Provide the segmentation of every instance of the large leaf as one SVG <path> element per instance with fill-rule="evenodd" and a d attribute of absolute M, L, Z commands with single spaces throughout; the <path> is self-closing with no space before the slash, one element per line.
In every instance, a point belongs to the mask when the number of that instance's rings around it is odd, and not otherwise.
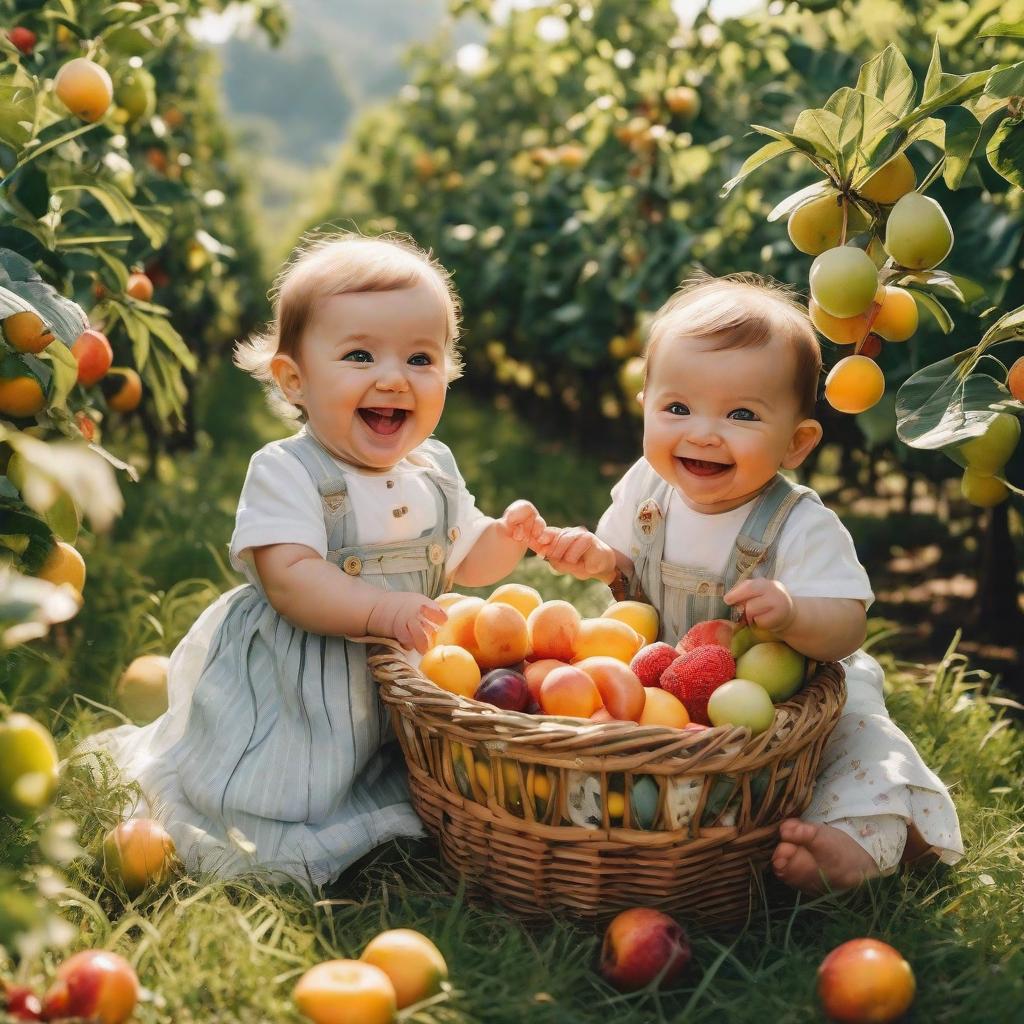
<path fill-rule="evenodd" d="M 995 37 L 1024 38 L 1024 21 L 1012 22 L 998 21 L 981 28 L 978 33 L 979 37 Z"/>
<path fill-rule="evenodd" d="M 88 321 L 83 310 L 71 300 L 61 295 L 43 281 L 30 263 L 18 254 L 6 249 L 0 249 L 0 286 L 30 304 L 38 313 L 60 341 L 69 346 L 88 326 Z"/>
<path fill-rule="evenodd" d="M 53 381 L 50 397 L 50 406 L 64 406 L 67 397 L 77 382 L 78 368 L 75 358 L 71 351 L 67 346 L 60 344 L 50 344 L 40 356 L 49 361 L 53 370 Z"/>
<path fill-rule="evenodd" d="M 999 98 L 1007 98 L 1024 94 L 1024 61 L 1019 63 L 993 71 L 985 86 L 985 94 Z"/>
<path fill-rule="evenodd" d="M 1 285 L 0 286 L 0 320 L 20 312 L 30 311 L 34 311 L 32 304 L 14 292 Z"/>
<path fill-rule="evenodd" d="M 792 131 L 792 136 L 810 146 L 816 155 L 830 162 L 838 163 L 842 122 L 839 116 L 830 110 L 823 108 L 816 108 L 803 110 L 798 116 Z"/>
<path fill-rule="evenodd" d="M 986 346 L 997 344 L 1004 341 L 1024 338 L 1024 305 L 1005 314 L 990 327 L 981 340 L 980 344 Z"/>
<path fill-rule="evenodd" d="M 962 303 L 966 301 L 963 292 L 958 284 L 951 275 L 944 271 L 933 269 L 902 274 L 895 279 L 892 283 L 902 287 L 913 286 L 922 289 L 941 294 Z"/>
<path fill-rule="evenodd" d="M 768 215 L 767 220 L 772 223 L 787 216 L 800 207 L 820 196 L 834 190 L 830 181 L 826 179 L 811 184 L 790 195 L 780 202 Z"/>
<path fill-rule="evenodd" d="M 952 331 L 954 324 L 952 318 L 944 306 L 931 295 L 915 288 L 910 288 L 911 293 L 917 303 L 930 313 L 944 334 L 948 334 Z"/>
<path fill-rule="evenodd" d="M 1004 178 L 1018 188 L 1024 188 L 1024 129 L 1021 117 L 1010 117 L 1002 121 L 989 141 L 985 151 L 991 166 Z"/>
<path fill-rule="evenodd" d="M 951 190 L 956 190 L 960 185 L 971 163 L 980 135 L 982 126 L 976 117 L 963 106 L 953 106 L 942 111 L 939 116 L 946 126 L 944 143 L 945 159 L 943 175 L 946 186 Z"/>
<path fill-rule="evenodd" d="M 779 156 L 793 151 L 794 145 L 787 140 L 775 140 L 763 146 L 753 154 L 747 158 L 741 166 L 738 173 L 723 186 L 720 195 L 726 196 L 748 175 L 760 167 Z"/>
<path fill-rule="evenodd" d="M 896 120 L 904 116 L 913 106 L 916 88 L 913 74 L 903 54 L 895 45 L 890 43 L 885 49 L 862 66 L 856 85 L 857 91 L 880 101 L 880 106 Z"/>

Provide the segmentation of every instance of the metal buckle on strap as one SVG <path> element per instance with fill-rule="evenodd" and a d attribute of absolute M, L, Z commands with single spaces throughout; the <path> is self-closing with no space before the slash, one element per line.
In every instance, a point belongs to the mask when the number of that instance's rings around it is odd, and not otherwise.
<path fill-rule="evenodd" d="M 330 512 L 335 513 L 344 508 L 347 497 L 347 491 L 343 491 L 322 495 L 323 504 Z"/>

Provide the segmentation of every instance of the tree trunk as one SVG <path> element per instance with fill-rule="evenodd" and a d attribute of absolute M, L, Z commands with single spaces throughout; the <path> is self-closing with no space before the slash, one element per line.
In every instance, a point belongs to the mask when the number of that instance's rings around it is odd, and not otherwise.
<path fill-rule="evenodd" d="M 981 543 L 978 589 L 974 625 L 979 632 L 995 642 L 1015 645 L 1019 643 L 1024 620 L 1018 603 L 1017 558 L 1009 527 L 1009 502 L 1004 502 L 989 510 Z"/>

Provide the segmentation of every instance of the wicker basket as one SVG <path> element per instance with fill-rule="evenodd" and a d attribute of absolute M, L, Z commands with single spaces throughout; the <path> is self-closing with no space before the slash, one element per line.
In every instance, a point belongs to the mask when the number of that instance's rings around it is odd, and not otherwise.
<path fill-rule="evenodd" d="M 821 665 L 794 699 L 777 706 L 773 728 L 751 739 L 747 728 L 721 727 L 696 732 L 624 722 L 594 724 L 572 719 L 508 712 L 443 691 L 418 673 L 400 650 L 376 645 L 368 660 L 407 760 L 413 804 L 429 831 L 438 838 L 446 865 L 472 885 L 482 886 L 497 900 L 527 917 L 561 910 L 587 919 L 604 919 L 627 907 L 642 905 L 680 911 L 707 924 L 726 924 L 748 916 L 756 878 L 768 863 L 781 819 L 800 814 L 809 803 L 822 749 L 841 712 L 845 693 L 843 670 L 836 664 Z"/>

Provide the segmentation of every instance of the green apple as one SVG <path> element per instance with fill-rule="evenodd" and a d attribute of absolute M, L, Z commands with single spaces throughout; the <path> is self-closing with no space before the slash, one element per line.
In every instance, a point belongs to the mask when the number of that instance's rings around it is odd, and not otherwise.
<path fill-rule="evenodd" d="M 968 468 L 983 476 L 992 476 L 1004 467 L 1013 453 L 1020 439 L 1021 427 L 1017 417 L 1007 412 L 1000 412 L 991 420 L 983 434 L 969 439 L 958 446 L 958 451 Z"/>
<path fill-rule="evenodd" d="M 708 701 L 707 714 L 713 725 L 730 725 L 749 728 L 753 736 L 762 733 L 770 727 L 774 718 L 774 707 L 770 696 L 762 686 L 748 679 L 738 678 L 721 685 L 712 693 Z"/>
<path fill-rule="evenodd" d="M 765 689 L 773 701 L 777 702 L 786 700 L 799 690 L 803 682 L 805 673 L 805 658 L 783 642 L 757 643 L 738 659 L 736 667 L 737 676 L 754 681 Z"/>
<path fill-rule="evenodd" d="M 910 269 L 920 270 L 933 268 L 943 261 L 949 253 L 953 244 L 953 234 L 951 226 L 942 208 L 935 200 L 912 191 L 898 199 L 887 220 L 884 248 L 897 264 Z"/>
<path fill-rule="evenodd" d="M 59 756 L 52 737 L 46 728 L 29 716 L 21 713 L 12 713 L 0 726 L 0 809 L 19 818 L 31 818 L 50 802 L 57 785 Z"/>
<path fill-rule="evenodd" d="M 877 270 L 871 258 L 861 249 L 851 246 L 837 246 L 822 253 L 812 262 L 809 278 L 811 297 L 827 313 L 835 317 L 855 317 L 865 312 L 871 305 L 878 288 Z"/>
<path fill-rule="evenodd" d="M 758 642 L 755 638 L 751 627 L 747 626 L 743 626 L 735 632 L 730 644 L 730 650 L 733 657 L 737 659 L 745 653 Z"/>

